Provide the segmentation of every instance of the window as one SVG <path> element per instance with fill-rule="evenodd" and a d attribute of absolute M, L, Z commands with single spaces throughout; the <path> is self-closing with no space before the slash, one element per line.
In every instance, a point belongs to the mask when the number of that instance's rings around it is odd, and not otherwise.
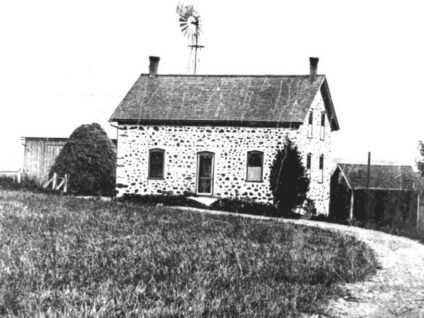
<path fill-rule="evenodd" d="M 319 159 L 319 166 L 320 174 L 320 178 L 319 182 L 323 182 L 324 176 L 324 155 L 321 155 Z"/>
<path fill-rule="evenodd" d="M 313 112 L 312 110 L 309 114 L 308 123 L 307 132 L 307 136 L 308 138 L 312 138 L 313 134 Z"/>
<path fill-rule="evenodd" d="M 151 149 L 149 152 L 149 178 L 156 179 L 160 179 L 164 178 L 164 155 L 165 151 L 161 149 Z"/>
<path fill-rule="evenodd" d="M 312 154 L 310 153 L 308 153 L 307 156 L 306 165 L 306 167 L 309 171 L 311 168 L 311 158 Z"/>
<path fill-rule="evenodd" d="M 325 136 L 325 122 L 326 116 L 325 112 L 322 112 L 321 114 L 321 118 L 320 135 L 320 139 L 323 140 L 324 140 Z"/>
<path fill-rule="evenodd" d="M 247 153 L 247 174 L 246 181 L 261 182 L 262 182 L 263 159 L 263 152 L 257 151 L 251 151 Z"/>

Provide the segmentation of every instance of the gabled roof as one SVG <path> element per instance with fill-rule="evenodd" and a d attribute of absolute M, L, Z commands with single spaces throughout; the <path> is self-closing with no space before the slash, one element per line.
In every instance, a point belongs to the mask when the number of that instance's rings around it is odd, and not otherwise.
<path fill-rule="evenodd" d="M 417 175 L 414 171 L 411 166 L 393 165 L 370 165 L 370 180 L 369 189 L 374 190 L 415 190 L 417 183 Z M 346 180 L 350 188 L 357 189 L 366 189 L 367 185 L 367 164 L 353 164 L 339 163 L 338 166 Z"/>
<path fill-rule="evenodd" d="M 222 75 L 160 75 L 152 77 L 146 74 L 142 74 L 124 98 L 112 115 L 111 120 L 120 123 L 159 123 L 231 124 L 275 126 L 280 125 L 297 126 L 303 122 L 314 98 L 320 90 L 323 94 L 328 116 L 333 130 L 338 130 L 339 126 L 332 102 L 325 76 L 319 74 L 312 84 L 308 76 L 277 76 L 265 75 L 261 76 L 249 75 L 244 76 Z"/>

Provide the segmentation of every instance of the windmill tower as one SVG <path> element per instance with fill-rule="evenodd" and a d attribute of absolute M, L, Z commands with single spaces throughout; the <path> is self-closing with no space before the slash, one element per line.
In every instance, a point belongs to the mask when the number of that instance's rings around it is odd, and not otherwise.
<path fill-rule="evenodd" d="M 180 28 L 184 36 L 186 36 L 191 42 L 191 44 L 187 46 L 191 49 L 190 54 L 188 70 L 192 67 L 195 75 L 197 70 L 198 56 L 198 51 L 205 47 L 200 44 L 201 22 L 200 15 L 194 9 L 193 5 L 178 5 L 177 8 L 177 12 L 179 16 L 179 20 Z"/>

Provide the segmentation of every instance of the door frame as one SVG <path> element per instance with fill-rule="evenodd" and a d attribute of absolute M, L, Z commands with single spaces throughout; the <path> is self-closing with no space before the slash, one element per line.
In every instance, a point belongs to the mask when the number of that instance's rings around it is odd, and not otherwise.
<path fill-rule="evenodd" d="M 209 196 L 213 196 L 214 190 L 214 173 L 215 171 L 214 167 L 215 163 L 215 153 L 208 151 L 202 151 L 197 153 L 197 159 L 196 178 L 196 189 L 195 193 L 198 195 Z M 199 171 L 200 166 L 199 161 L 200 163 L 200 157 L 203 155 L 212 156 L 211 171 L 211 191 L 208 193 L 203 193 L 199 192 L 198 185 L 199 187 L 199 180 L 200 176 Z"/>

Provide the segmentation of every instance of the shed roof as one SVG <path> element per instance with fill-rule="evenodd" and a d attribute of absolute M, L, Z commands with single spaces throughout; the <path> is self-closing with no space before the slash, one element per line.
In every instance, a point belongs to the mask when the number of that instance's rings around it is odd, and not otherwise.
<path fill-rule="evenodd" d="M 418 182 L 417 175 L 414 171 L 411 166 L 397 165 L 370 165 L 370 180 L 369 189 L 374 190 L 415 190 Z M 357 164 L 339 163 L 338 167 L 342 172 L 349 186 L 354 189 L 365 189 L 367 186 L 367 164 Z"/>
<path fill-rule="evenodd" d="M 26 136 L 22 136 L 21 139 L 25 142 L 29 141 L 33 141 L 43 143 L 56 142 L 65 144 L 69 139 L 70 138 L 64 137 L 42 137 Z M 112 139 L 114 138 L 110 139 L 115 145 L 116 147 L 117 143 L 117 139 Z"/>
<path fill-rule="evenodd" d="M 24 136 L 20 138 L 24 140 L 25 141 L 32 141 L 49 142 L 49 141 L 56 142 L 67 142 L 69 138 L 65 137 L 40 137 L 28 136 Z"/>
<path fill-rule="evenodd" d="M 289 76 L 265 75 L 261 76 L 255 75 L 238 76 L 232 75 L 160 75 L 152 77 L 147 74 L 142 74 L 138 79 L 111 116 L 111 120 L 120 123 L 172 123 L 245 124 L 271 126 L 289 124 L 302 124 L 314 98 L 320 90 L 323 95 L 326 109 L 333 130 L 338 130 L 339 126 L 325 76 L 319 75 L 312 84 L 308 76 L 301 75 Z"/>

